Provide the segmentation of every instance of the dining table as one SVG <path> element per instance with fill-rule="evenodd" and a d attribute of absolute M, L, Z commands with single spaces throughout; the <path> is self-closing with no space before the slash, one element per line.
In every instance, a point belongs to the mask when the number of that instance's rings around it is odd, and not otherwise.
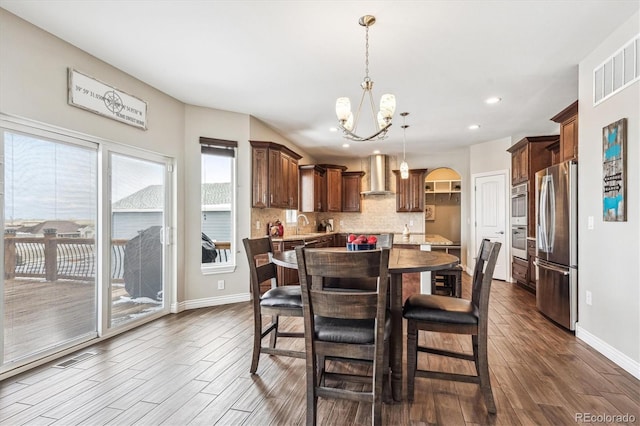
<path fill-rule="evenodd" d="M 402 401 L 403 365 L 403 340 L 402 291 L 403 273 L 434 271 L 452 268 L 459 263 L 459 258 L 453 255 L 438 251 L 426 251 L 404 248 L 391 248 L 389 257 L 390 297 L 391 332 L 390 341 L 390 357 L 392 385 L 392 396 L 395 401 Z M 272 259 L 275 264 L 285 268 L 298 269 L 295 249 L 272 253 Z M 346 247 L 327 247 L 325 248 L 316 248 L 313 250 L 346 250 Z"/>

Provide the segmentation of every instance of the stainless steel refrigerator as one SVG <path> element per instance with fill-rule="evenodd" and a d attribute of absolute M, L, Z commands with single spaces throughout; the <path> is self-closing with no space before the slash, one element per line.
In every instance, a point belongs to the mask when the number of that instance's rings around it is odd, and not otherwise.
<path fill-rule="evenodd" d="M 570 330 L 575 330 L 578 315 L 577 300 L 578 273 L 577 268 L 577 163 L 568 161 L 544 169 L 536 173 L 536 196 L 535 200 L 536 222 L 536 237 L 538 277 L 536 293 L 537 308 L 550 319 Z"/>

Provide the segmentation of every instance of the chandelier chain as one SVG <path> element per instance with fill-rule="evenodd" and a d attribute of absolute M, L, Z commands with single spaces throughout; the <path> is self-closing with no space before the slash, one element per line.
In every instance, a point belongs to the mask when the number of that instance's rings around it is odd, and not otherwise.
<path fill-rule="evenodd" d="M 365 50 L 365 80 L 369 80 L 369 26 L 365 26 L 366 32 L 366 37 Z"/>

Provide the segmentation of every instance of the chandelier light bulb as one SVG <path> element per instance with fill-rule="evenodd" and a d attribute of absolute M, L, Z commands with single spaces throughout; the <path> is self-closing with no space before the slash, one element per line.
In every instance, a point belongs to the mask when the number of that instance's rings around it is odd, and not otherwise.
<path fill-rule="evenodd" d="M 402 161 L 402 162 L 400 165 L 400 171 L 401 179 L 408 179 L 409 175 L 409 166 L 407 162 L 406 161 Z"/>
<path fill-rule="evenodd" d="M 346 122 L 348 118 L 351 113 L 351 109 L 350 100 L 348 97 L 339 97 L 336 102 L 336 113 L 338 120 L 342 122 Z"/>

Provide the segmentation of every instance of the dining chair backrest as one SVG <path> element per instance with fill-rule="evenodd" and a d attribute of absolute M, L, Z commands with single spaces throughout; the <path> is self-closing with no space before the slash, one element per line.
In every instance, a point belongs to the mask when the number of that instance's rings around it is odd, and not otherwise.
<path fill-rule="evenodd" d="M 276 265 L 272 262 L 270 257 L 273 252 L 273 244 L 270 237 L 266 236 L 261 238 L 248 239 L 244 239 L 243 242 L 248 260 L 250 272 L 251 289 L 254 299 L 259 300 L 260 290 L 260 284 L 268 280 L 272 280 L 272 284 L 277 281 L 277 270 Z"/>
<path fill-rule="evenodd" d="M 487 239 L 483 239 L 477 256 L 472 281 L 472 302 L 482 317 L 486 318 L 486 314 L 488 311 L 489 298 L 494 269 L 501 246 L 500 242 L 491 242 Z"/>

